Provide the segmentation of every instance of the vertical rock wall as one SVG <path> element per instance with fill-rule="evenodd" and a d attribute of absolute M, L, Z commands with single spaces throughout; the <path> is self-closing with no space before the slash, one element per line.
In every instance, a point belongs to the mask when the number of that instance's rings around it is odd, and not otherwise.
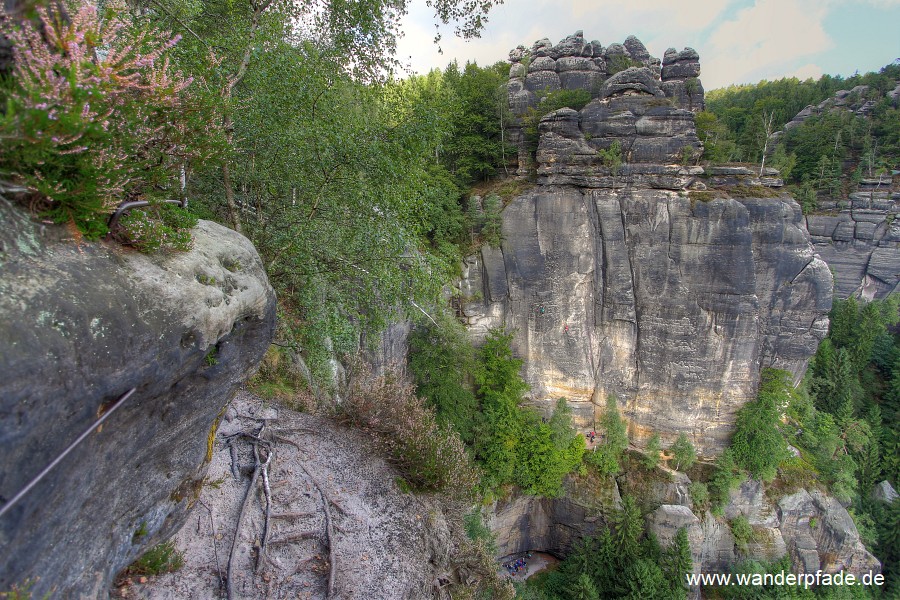
<path fill-rule="evenodd" d="M 641 57 L 649 66 L 627 68 L 599 81 L 593 100 L 580 111 L 561 109 L 543 117 L 535 160 L 538 186 L 512 201 L 503 212 L 501 248 L 485 248 L 467 260 L 462 295 L 472 300 L 461 309 L 476 338 L 497 327 L 514 331 L 513 351 L 523 359 L 532 403 L 549 411 L 559 396 L 571 400 L 578 424 L 592 427 L 609 394 L 615 394 L 637 444 L 658 431 L 668 443 L 684 431 L 703 454 L 724 448 L 738 408 L 755 396 L 761 367 L 770 366 L 790 370 L 798 379 L 827 330 L 833 280 L 827 266 L 815 253 L 798 204 L 789 196 L 772 190 L 783 184 L 771 170 L 762 177 L 741 166 L 708 170 L 692 165 L 702 150 L 691 113 L 678 95 L 665 92 L 665 81 L 685 81 L 699 74 L 698 56 L 690 50 L 666 53 L 660 82 L 658 62 Z M 583 38 L 577 34 L 552 47 L 536 43 L 529 68 L 553 59 L 558 65 Z M 641 55 L 633 41 L 605 52 Z M 622 164 L 611 163 L 602 153 L 620 147 Z M 510 86 L 511 106 L 522 97 L 514 79 Z"/>

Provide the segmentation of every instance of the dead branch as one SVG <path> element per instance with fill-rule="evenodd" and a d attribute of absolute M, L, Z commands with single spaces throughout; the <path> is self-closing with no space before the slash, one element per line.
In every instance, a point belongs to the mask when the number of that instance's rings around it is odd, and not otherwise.
<path fill-rule="evenodd" d="M 199 504 L 208 511 L 209 518 L 212 536 L 212 541 L 216 566 L 217 575 L 219 580 L 219 594 L 225 586 L 225 581 L 222 574 L 217 548 L 215 528 L 211 508 L 201 500 L 197 499 Z M 198 534 L 199 532 L 199 518 L 198 520 Z"/>
<path fill-rule="evenodd" d="M 266 504 L 265 509 L 265 517 L 262 538 L 259 551 L 257 555 L 256 572 L 258 573 L 266 556 L 266 545 L 270 527 L 271 507 L 271 493 L 268 476 L 268 468 L 275 454 L 275 449 L 273 447 L 268 449 L 268 454 L 266 459 L 262 466 L 262 472 Z M 257 462 L 259 461 L 258 457 L 259 449 L 257 445 L 254 445 L 254 452 Z"/>
<path fill-rule="evenodd" d="M 328 585 L 326 595 L 326 600 L 332 597 L 333 593 L 336 570 L 336 562 L 334 535 L 331 517 L 330 505 L 331 503 L 325 494 L 324 490 L 317 480 L 303 464 L 303 462 L 296 463 L 304 472 L 319 492 L 324 509 L 326 524 L 326 539 L 329 550 L 329 557 L 330 569 Z"/>

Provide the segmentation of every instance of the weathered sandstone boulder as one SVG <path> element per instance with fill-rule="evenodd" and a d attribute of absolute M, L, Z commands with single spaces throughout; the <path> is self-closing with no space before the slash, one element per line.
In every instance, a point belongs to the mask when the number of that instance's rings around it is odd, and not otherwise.
<path fill-rule="evenodd" d="M 255 367 L 271 340 L 275 318 L 275 298 L 255 249 L 247 239 L 217 224 L 201 221 L 194 231 L 195 245 L 192 251 L 148 256 L 113 244 L 61 241 L 65 228 L 38 225 L 0 198 L 0 368 L 4 375 L 0 384 L 0 494 L 7 501 L 100 416 L 112 402 L 134 387 L 135 393 L 0 520 L 0 590 L 32 580 L 34 597 L 103 598 L 113 577 L 149 546 L 176 530 L 202 487 L 220 413 L 236 388 Z"/>

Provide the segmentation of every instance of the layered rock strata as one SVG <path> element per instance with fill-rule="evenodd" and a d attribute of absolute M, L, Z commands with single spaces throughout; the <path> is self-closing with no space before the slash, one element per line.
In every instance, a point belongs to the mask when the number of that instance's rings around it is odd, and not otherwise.
<path fill-rule="evenodd" d="M 666 443 L 685 432 L 702 453 L 716 453 L 726 445 L 737 409 L 755 396 L 761 366 L 789 369 L 798 379 L 828 327 L 832 280 L 826 264 L 814 253 L 800 208 L 790 196 L 773 191 L 783 184 L 774 170 L 759 174 L 741 166 L 704 169 L 693 164 L 701 152 L 692 112 L 671 102 L 650 67 L 629 67 L 602 81 L 593 100 L 581 110 L 559 109 L 541 119 L 535 161 L 538 186 L 512 201 L 503 211 L 501 248 L 485 248 L 467 260 L 462 286 L 462 314 L 477 339 L 493 327 L 514 331 L 513 350 L 523 360 L 532 404 L 549 411 L 560 396 L 570 399 L 578 424 L 593 427 L 608 395 L 615 394 L 628 421 L 632 440 L 639 444 L 658 431 Z M 667 53 L 672 77 L 694 73 L 695 52 Z M 545 45 L 531 51 L 549 59 L 563 51 Z"/>
<path fill-rule="evenodd" d="M 520 46 L 510 52 L 509 56 L 511 64 L 507 88 L 510 110 L 516 120 L 510 131 L 511 141 L 519 147 L 519 175 L 527 174 L 532 161 L 526 146 L 520 119 L 529 113 L 529 109 L 537 108 L 547 94 L 560 90 L 585 90 L 590 92 L 592 98 L 602 98 L 634 88 L 660 97 L 656 104 L 694 111 L 704 108 L 704 91 L 699 78 L 700 71 L 699 56 L 692 48 L 686 48 L 679 52 L 672 48 L 667 49 L 662 60 L 652 56 L 641 41 L 632 35 L 621 44 L 615 43 L 605 47 L 597 40 L 586 42 L 583 32 L 579 31 L 554 45 L 546 38 L 537 41 L 530 49 Z M 621 72 L 637 68 L 639 73 L 625 76 L 623 82 Z M 635 76 L 641 85 L 635 86 Z"/>
<path fill-rule="evenodd" d="M 32 582 L 33 597 L 104 598 L 113 577 L 148 547 L 176 531 L 202 487 L 220 413 L 238 385 L 254 369 L 271 340 L 275 319 L 275 298 L 255 249 L 247 239 L 217 224 L 201 221 L 194 231 L 194 248 L 189 252 L 148 256 L 112 245 L 61 240 L 66 229 L 35 224 L 0 197 L 0 316 L 0 424 L 0 495 L 8 501 L 123 394 L 134 387 L 135 393 L 0 520 L 0 590 Z"/>

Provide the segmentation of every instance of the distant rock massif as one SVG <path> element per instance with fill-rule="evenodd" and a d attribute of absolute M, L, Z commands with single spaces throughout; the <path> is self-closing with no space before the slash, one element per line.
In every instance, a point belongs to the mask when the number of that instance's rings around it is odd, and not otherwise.
<path fill-rule="evenodd" d="M 523 359 L 532 403 L 549 411 L 559 396 L 570 400 L 579 425 L 593 425 L 609 394 L 615 394 L 629 423 L 631 439 L 640 445 L 655 431 L 668 443 L 684 431 L 704 455 L 718 452 L 726 445 L 737 409 L 755 396 L 761 367 L 785 368 L 800 377 L 828 326 L 833 280 L 827 264 L 816 255 L 797 202 L 776 190 L 783 184 L 773 169 L 760 174 L 743 167 L 695 167 L 702 148 L 695 131 L 694 112 L 704 106 L 698 54 L 691 49 L 667 50 L 662 61 L 651 56 L 636 37 L 606 47 L 577 33 L 553 47 L 546 39 L 512 51 L 508 102 L 519 118 L 554 89 L 588 89 L 593 99 L 580 111 L 563 107 L 540 120 L 537 150 L 530 149 L 522 128 L 512 132 L 519 146 L 519 173 L 535 173 L 539 185 L 512 201 L 503 212 L 501 248 L 486 247 L 467 260 L 462 286 L 464 317 L 476 338 L 499 326 L 514 332 L 513 351 Z M 618 146 L 621 164 L 609 157 Z"/>
<path fill-rule="evenodd" d="M 193 250 L 150 256 L 112 244 L 72 242 L 63 226 L 41 226 L 0 196 L 0 333 L 0 448 L 0 495 L 5 504 L 85 430 L 92 433 L 0 519 L 0 591 L 30 585 L 35 598 L 105 598 L 114 576 L 148 548 L 178 530 L 199 495 L 211 456 L 219 417 L 239 384 L 254 370 L 273 337 L 276 299 L 255 249 L 246 238 L 217 224 L 201 221 L 193 231 Z M 134 387 L 135 391 L 99 429 L 90 427 L 121 396 Z"/>
<path fill-rule="evenodd" d="M 843 299 L 855 294 L 866 299 L 881 298 L 895 291 L 900 291 L 900 222 L 896 219 L 900 211 L 900 177 L 894 173 L 862 178 L 847 202 L 836 200 L 819 202 L 817 214 L 807 215 L 806 221 L 815 249 L 832 269 L 835 276 L 835 295 Z M 866 118 L 876 105 L 879 94 L 863 84 L 848 90 L 842 90 L 817 105 L 809 105 L 784 126 L 785 133 L 795 128 L 811 117 L 836 112 L 847 112 Z M 900 81 L 896 87 L 885 95 L 896 105 L 900 107 Z"/>

